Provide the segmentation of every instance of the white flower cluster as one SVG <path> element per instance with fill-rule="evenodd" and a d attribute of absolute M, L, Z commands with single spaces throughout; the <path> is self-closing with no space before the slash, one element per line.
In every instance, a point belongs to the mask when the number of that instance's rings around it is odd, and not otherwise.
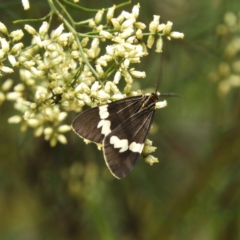
<path fill-rule="evenodd" d="M 220 96 L 224 96 L 234 87 L 240 87 L 240 61 L 239 57 L 240 51 L 240 26 L 239 24 L 240 20 L 240 16 L 235 14 L 231 12 L 227 12 L 224 17 L 224 23 L 218 25 L 216 30 L 218 35 L 222 38 L 224 45 L 224 51 L 223 55 L 226 60 L 220 63 L 217 70 L 210 73 L 209 76 L 210 80 L 218 84 L 218 89 Z M 223 47 L 218 47 L 221 48 Z"/>
<path fill-rule="evenodd" d="M 0 22 L 0 32 L 7 36 L 7 38 L 0 38 L 0 74 L 4 75 L 12 73 L 14 69 L 20 68 L 20 82 L 16 82 L 10 79 L 5 80 L 2 84 L 0 91 L 0 104 L 6 100 L 13 101 L 15 109 L 21 113 L 10 118 L 9 123 L 21 123 L 21 129 L 25 130 L 29 127 L 34 129 L 35 136 L 44 135 L 45 139 L 50 141 L 51 146 L 55 146 L 57 142 L 66 143 L 67 139 L 63 134 L 71 129 L 69 125 L 64 124 L 68 112 L 73 110 L 80 112 L 84 105 L 92 107 L 97 105 L 116 100 L 132 95 L 137 95 L 140 91 L 132 91 L 132 83 L 135 78 L 146 78 L 145 72 L 136 70 L 130 65 L 134 63 L 140 63 L 142 57 L 148 54 L 147 47 L 152 48 L 156 37 L 156 52 L 162 52 L 163 36 L 169 38 L 183 38 L 183 33 L 171 32 L 172 22 L 165 24 L 159 22 L 160 17 L 156 15 L 150 24 L 148 33 L 142 33 L 147 28 L 145 24 L 137 21 L 140 5 L 133 6 L 132 12 L 123 11 L 119 16 L 114 17 L 115 5 L 105 13 L 103 9 L 98 11 L 94 18 L 86 21 L 93 30 L 90 34 L 76 32 L 73 28 L 69 28 L 66 22 L 50 33 L 50 27 L 48 22 L 43 22 L 38 31 L 29 25 L 25 25 L 25 31 L 32 36 L 32 45 L 25 47 L 20 41 L 24 35 L 22 30 L 17 30 L 9 33 L 5 25 Z M 155 149 L 148 140 L 148 149 L 144 149 L 144 154 L 150 163 L 156 162 L 147 152 L 151 153 Z M 121 79 L 125 80 L 124 90 L 120 91 L 118 85 Z M 166 106 L 166 101 L 156 105 L 160 108 Z M 106 24 L 101 24 L 104 14 L 106 14 Z M 104 42 L 108 43 L 105 49 L 101 46 Z M 147 44 L 144 43 L 144 36 L 148 37 Z M 67 27 L 70 32 L 64 31 Z"/>

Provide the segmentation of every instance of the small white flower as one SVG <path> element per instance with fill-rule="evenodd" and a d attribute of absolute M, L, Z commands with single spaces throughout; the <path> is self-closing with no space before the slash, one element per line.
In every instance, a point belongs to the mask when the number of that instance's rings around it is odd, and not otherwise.
<path fill-rule="evenodd" d="M 79 58 L 80 56 L 80 52 L 78 51 L 72 51 L 71 53 L 71 57 L 75 59 Z"/>
<path fill-rule="evenodd" d="M 43 88 L 39 88 L 36 92 L 35 96 L 36 100 L 41 101 L 39 102 L 44 102 L 46 100 L 47 94 L 47 90 L 46 89 L 42 87 Z"/>
<path fill-rule="evenodd" d="M 125 17 L 124 16 L 124 10 L 116 19 L 119 23 L 120 24 L 124 21 Z M 130 15 L 129 12 L 128 14 Z"/>
<path fill-rule="evenodd" d="M 91 106 L 92 105 L 92 101 L 90 97 L 86 94 L 82 94 L 82 97 L 81 97 L 83 101 L 84 101 L 86 105 Z M 96 92 L 91 93 L 94 95 L 95 95 Z"/>
<path fill-rule="evenodd" d="M 41 123 L 38 119 L 32 118 L 28 119 L 27 118 L 27 122 L 30 127 L 34 128 L 38 127 Z"/>
<path fill-rule="evenodd" d="M 53 129 L 50 127 L 46 127 L 48 128 L 45 128 L 43 132 L 44 132 L 45 136 L 45 137 L 49 139 L 53 133 Z"/>
<path fill-rule="evenodd" d="M 227 26 L 231 27 L 235 25 L 237 25 L 238 18 L 237 17 L 234 13 L 230 12 L 227 12 L 224 17 L 224 22 L 225 22 Z"/>
<path fill-rule="evenodd" d="M 67 140 L 65 136 L 61 134 L 58 134 L 57 139 L 59 142 L 63 144 L 67 144 Z"/>
<path fill-rule="evenodd" d="M 10 48 L 9 44 L 6 40 L 5 38 L 0 38 L 1 48 L 1 50 L 5 53 L 9 52 L 9 48 Z"/>
<path fill-rule="evenodd" d="M 24 28 L 28 33 L 32 35 L 36 35 L 37 33 L 35 29 L 31 26 L 27 24 L 24 26 Z"/>
<path fill-rule="evenodd" d="M 30 7 L 29 0 L 22 0 L 22 3 L 24 10 L 28 10 Z"/>
<path fill-rule="evenodd" d="M 141 40 L 143 38 L 143 34 L 141 29 L 139 29 L 136 31 L 136 35 L 137 39 Z"/>
<path fill-rule="evenodd" d="M 62 33 L 64 29 L 64 27 L 62 23 L 60 26 L 51 33 L 51 36 L 53 39 L 59 37 Z"/>
<path fill-rule="evenodd" d="M 123 63 L 122 66 L 123 68 L 127 69 L 129 67 L 130 63 L 130 59 L 126 58 Z"/>
<path fill-rule="evenodd" d="M 98 38 L 94 38 L 91 44 L 91 48 L 92 50 L 96 50 L 98 48 L 99 44 L 99 39 Z"/>
<path fill-rule="evenodd" d="M 26 122 L 33 114 L 33 112 L 28 110 L 24 112 L 23 118 Z"/>
<path fill-rule="evenodd" d="M 8 55 L 8 59 L 11 64 L 13 67 L 19 64 L 17 63 L 19 62 L 17 62 L 15 57 L 12 55 Z"/>
<path fill-rule="evenodd" d="M 152 142 L 150 140 L 151 143 L 150 144 L 146 144 L 146 142 L 144 148 L 142 152 L 143 155 L 149 155 L 151 153 L 156 151 L 157 147 L 152 146 Z"/>
<path fill-rule="evenodd" d="M 13 39 L 13 41 L 19 41 L 21 38 L 22 40 L 22 38 L 24 35 L 23 31 L 20 29 L 21 30 L 16 30 L 11 32 L 10 35 L 10 37 L 14 38 Z"/>
<path fill-rule="evenodd" d="M 111 57 L 115 55 L 114 47 L 112 45 L 108 45 L 106 48 L 106 50 L 107 54 Z"/>
<path fill-rule="evenodd" d="M 111 99 L 114 101 L 122 99 L 126 97 L 124 94 L 119 93 L 117 94 L 112 95 Z"/>
<path fill-rule="evenodd" d="M 20 98 L 22 95 L 22 93 L 18 92 L 10 92 L 6 94 L 6 96 L 7 100 L 12 101 L 17 101 L 19 97 Z"/>
<path fill-rule="evenodd" d="M 159 23 L 160 17 L 159 15 L 154 15 L 154 18 L 152 22 L 150 22 L 149 27 L 149 31 L 152 33 L 156 33 L 157 32 Z"/>
<path fill-rule="evenodd" d="M 159 161 L 157 158 L 151 155 L 147 155 L 149 156 L 144 157 L 145 162 L 152 166 L 154 163 L 158 163 Z"/>
<path fill-rule="evenodd" d="M 124 76 L 125 80 L 127 83 L 127 84 L 131 85 L 133 81 L 132 77 L 129 73 L 128 71 L 124 70 L 122 70 L 122 76 Z"/>
<path fill-rule="evenodd" d="M 40 125 L 40 126 L 34 129 L 34 136 L 37 137 L 41 136 L 43 133 L 43 129 L 44 131 L 43 125 Z"/>
<path fill-rule="evenodd" d="M 65 112 L 60 112 L 58 118 L 59 123 L 60 122 L 64 120 L 67 116 L 68 114 Z"/>
<path fill-rule="evenodd" d="M 53 91 L 55 94 L 62 94 L 63 92 L 63 88 L 59 86 L 58 86 L 54 88 Z"/>
<path fill-rule="evenodd" d="M 134 29 L 132 28 L 129 28 L 125 29 L 121 34 L 120 32 L 119 36 L 121 39 L 125 39 L 132 35 L 134 31 Z"/>
<path fill-rule="evenodd" d="M 104 76 L 105 75 L 103 70 L 101 66 L 97 64 L 96 66 L 96 70 L 99 75 L 100 78 L 103 78 Z"/>
<path fill-rule="evenodd" d="M 85 83 L 81 82 L 74 90 L 75 93 L 83 92 L 90 93 L 90 89 Z"/>
<path fill-rule="evenodd" d="M 69 41 L 69 39 L 70 33 L 62 33 L 58 38 L 58 43 L 65 47 L 66 46 L 68 45 Z"/>
<path fill-rule="evenodd" d="M 113 83 L 118 84 L 121 78 L 121 72 L 119 71 L 118 70 L 114 76 Z"/>
<path fill-rule="evenodd" d="M 2 84 L 2 88 L 1 86 L 3 92 L 5 92 L 9 91 L 12 87 L 14 81 L 12 79 L 8 79 Z"/>
<path fill-rule="evenodd" d="M 156 44 L 156 50 L 155 51 L 160 53 L 161 51 L 162 53 L 163 41 L 161 36 L 160 36 L 157 41 Z"/>
<path fill-rule="evenodd" d="M 130 18 L 130 19 L 124 21 L 121 26 L 121 30 L 123 31 L 128 28 L 133 28 L 133 23 L 135 22 L 134 19 Z"/>
<path fill-rule="evenodd" d="M 147 44 L 148 48 L 151 48 L 154 43 L 155 39 L 154 35 L 151 34 L 151 36 L 150 34 L 147 40 Z"/>
<path fill-rule="evenodd" d="M 31 109 L 35 110 L 37 108 L 37 104 L 35 103 L 31 103 L 30 106 Z M 15 89 L 15 88 L 14 87 L 14 89 Z"/>
<path fill-rule="evenodd" d="M 0 23 L 0 32 L 1 32 L 7 35 L 8 33 L 8 31 L 5 25 L 1 22 Z"/>
<path fill-rule="evenodd" d="M 163 24 L 159 24 L 157 30 L 157 32 L 160 32 L 164 30 L 166 26 L 166 24 L 162 23 Z"/>
<path fill-rule="evenodd" d="M 132 85 L 131 84 L 127 84 L 124 89 L 124 93 L 127 94 L 131 91 Z"/>
<path fill-rule="evenodd" d="M 172 22 L 168 21 L 163 31 L 163 32 L 165 35 L 169 35 L 171 31 L 173 24 Z"/>
<path fill-rule="evenodd" d="M 12 47 L 11 52 L 12 53 L 16 53 L 22 49 L 24 45 L 22 44 L 24 43 L 19 42 L 21 43 L 17 43 Z"/>
<path fill-rule="evenodd" d="M 94 20 L 96 24 L 99 24 L 101 22 L 104 11 L 104 9 L 100 10 L 99 10 L 95 16 Z"/>
<path fill-rule="evenodd" d="M 141 22 L 137 22 L 134 24 L 137 29 L 139 29 L 144 30 L 146 27 L 147 26 L 143 23 Z"/>
<path fill-rule="evenodd" d="M 112 18 L 111 21 L 115 30 L 119 31 L 121 28 L 121 26 L 119 22 L 116 18 Z"/>
<path fill-rule="evenodd" d="M 167 106 L 167 102 L 165 99 L 164 101 L 160 101 L 156 103 L 155 108 L 158 109 L 163 108 Z"/>
<path fill-rule="evenodd" d="M 8 123 L 12 124 L 16 124 L 21 122 L 22 121 L 22 117 L 17 115 L 13 116 L 8 119 Z"/>
<path fill-rule="evenodd" d="M 39 33 L 41 37 L 44 37 L 47 33 L 49 29 L 49 23 L 45 21 L 44 21 L 39 29 Z"/>
<path fill-rule="evenodd" d="M 146 77 L 146 73 L 144 71 L 140 72 L 142 71 L 135 71 L 135 70 L 133 67 L 131 70 L 130 68 L 130 73 L 133 77 L 140 78 L 145 78 Z"/>
<path fill-rule="evenodd" d="M 95 28 L 96 26 L 96 24 L 94 20 L 92 18 L 89 22 L 89 27 L 91 28 Z"/>
<path fill-rule="evenodd" d="M 0 59 L 3 59 L 5 54 L 5 53 L 1 48 L 0 50 Z"/>
<path fill-rule="evenodd" d="M 0 71 L 7 73 L 13 73 L 14 72 L 13 69 L 5 66 L 0 66 Z"/>
<path fill-rule="evenodd" d="M 113 37 L 113 35 L 107 31 L 103 30 L 101 30 L 99 34 L 101 36 L 107 39 L 112 39 Z"/>
<path fill-rule="evenodd" d="M 121 15 L 126 19 L 130 19 L 132 17 L 130 13 L 126 11 L 121 11 L 123 12 L 119 15 Z"/>
<path fill-rule="evenodd" d="M 106 100 L 110 98 L 110 95 L 106 93 L 103 89 L 102 89 L 98 91 L 96 95 L 97 98 L 101 99 Z"/>
<path fill-rule="evenodd" d="M 23 92 L 25 89 L 25 85 L 22 83 L 20 83 L 14 86 L 14 91 L 17 92 Z"/>
<path fill-rule="evenodd" d="M 139 14 L 140 3 L 139 5 L 139 2 L 136 6 L 135 4 L 132 10 L 132 14 L 135 18 L 136 20 Z"/>
<path fill-rule="evenodd" d="M 177 38 L 183 39 L 184 38 L 184 34 L 179 32 L 171 32 L 170 35 L 171 38 L 179 39 Z"/>
<path fill-rule="evenodd" d="M 50 140 L 50 145 L 51 147 L 55 147 L 57 143 L 57 137 L 55 135 L 51 137 Z"/>
<path fill-rule="evenodd" d="M 58 132 L 63 133 L 67 132 L 71 130 L 71 126 L 67 125 L 62 125 L 58 127 Z"/>
<path fill-rule="evenodd" d="M 107 15 L 106 13 L 106 18 L 107 22 L 111 21 L 112 17 L 113 19 L 115 9 L 116 7 L 114 4 L 112 8 L 111 6 L 108 10 Z"/>
<path fill-rule="evenodd" d="M 104 57 L 101 57 L 97 59 L 96 62 L 98 64 L 102 66 L 106 66 L 105 67 L 107 66 L 107 61 L 102 58 Z"/>

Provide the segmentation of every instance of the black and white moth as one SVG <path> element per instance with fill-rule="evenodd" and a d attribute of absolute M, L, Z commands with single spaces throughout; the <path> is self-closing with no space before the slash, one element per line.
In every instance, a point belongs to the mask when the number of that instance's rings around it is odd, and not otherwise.
<path fill-rule="evenodd" d="M 101 143 L 103 146 L 103 151 L 106 164 L 114 176 L 119 179 L 125 177 L 134 167 L 143 149 L 144 145 L 146 139 L 154 117 L 155 111 L 156 103 L 160 95 L 156 92 L 148 95 L 133 96 L 86 110 L 75 118 L 72 124 L 73 130 L 81 137 L 96 143 Z M 161 94 L 161 97 L 175 96 L 174 94 L 170 94 Z"/>

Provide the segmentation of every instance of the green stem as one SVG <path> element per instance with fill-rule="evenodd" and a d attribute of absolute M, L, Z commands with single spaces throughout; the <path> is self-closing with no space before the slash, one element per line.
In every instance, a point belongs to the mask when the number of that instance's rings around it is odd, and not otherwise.
<path fill-rule="evenodd" d="M 100 10 L 98 9 L 93 9 L 85 8 L 76 4 L 73 3 L 66 0 L 60 0 L 58 1 L 65 5 L 70 7 L 71 8 L 82 11 L 87 12 L 97 12 Z"/>
<path fill-rule="evenodd" d="M 23 23 L 28 22 L 26 23 L 31 22 L 37 22 L 46 20 L 49 16 L 50 18 L 53 13 L 53 11 L 50 11 L 47 15 L 41 18 L 37 19 L 22 19 L 13 21 L 14 25 L 15 24 Z"/>
<path fill-rule="evenodd" d="M 54 12 L 59 17 L 69 30 L 71 32 L 72 32 L 75 37 L 77 44 L 79 48 L 79 50 L 83 59 L 83 60 L 89 68 L 93 74 L 98 80 L 99 78 L 99 77 L 97 73 L 93 67 L 91 65 L 86 57 L 82 47 L 77 33 L 73 27 L 71 25 L 62 15 L 55 6 L 53 2 L 53 0 L 48 0 L 49 5 Z M 59 2 L 58 4 L 60 4 Z"/>
<path fill-rule="evenodd" d="M 63 4 L 72 8 L 78 10 L 86 12 L 97 12 L 100 10 L 98 9 L 93 9 L 85 8 L 76 4 L 73 3 L 66 0 L 59 0 L 59 2 L 63 3 Z M 127 5 L 131 4 L 131 0 L 128 1 L 123 3 L 122 3 L 116 6 L 116 8 L 120 8 Z M 106 11 L 110 8 L 104 8 L 104 11 Z"/>

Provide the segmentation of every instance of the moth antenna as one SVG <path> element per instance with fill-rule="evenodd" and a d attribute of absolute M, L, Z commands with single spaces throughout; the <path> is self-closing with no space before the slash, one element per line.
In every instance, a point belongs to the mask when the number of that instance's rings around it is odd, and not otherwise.
<path fill-rule="evenodd" d="M 165 98 L 176 97 L 180 97 L 180 98 L 182 97 L 174 93 L 160 93 L 159 99 L 160 98 Z"/>
<path fill-rule="evenodd" d="M 161 57 L 160 60 L 161 61 L 160 64 L 160 70 L 158 75 L 158 79 L 155 92 L 157 94 L 158 89 L 160 85 L 162 79 L 163 69 L 162 71 L 163 67 L 162 68 L 163 64 L 163 55 L 159 56 Z M 157 97 L 163 98 L 178 97 L 182 97 L 174 93 L 159 93 L 161 94 Z"/>
<path fill-rule="evenodd" d="M 160 56 L 160 69 L 158 75 L 158 80 L 157 81 L 155 93 L 157 94 L 159 86 L 160 86 L 160 82 L 162 78 L 162 68 L 163 62 L 162 64 L 163 60 L 162 61 L 163 58 L 161 54 Z"/>

